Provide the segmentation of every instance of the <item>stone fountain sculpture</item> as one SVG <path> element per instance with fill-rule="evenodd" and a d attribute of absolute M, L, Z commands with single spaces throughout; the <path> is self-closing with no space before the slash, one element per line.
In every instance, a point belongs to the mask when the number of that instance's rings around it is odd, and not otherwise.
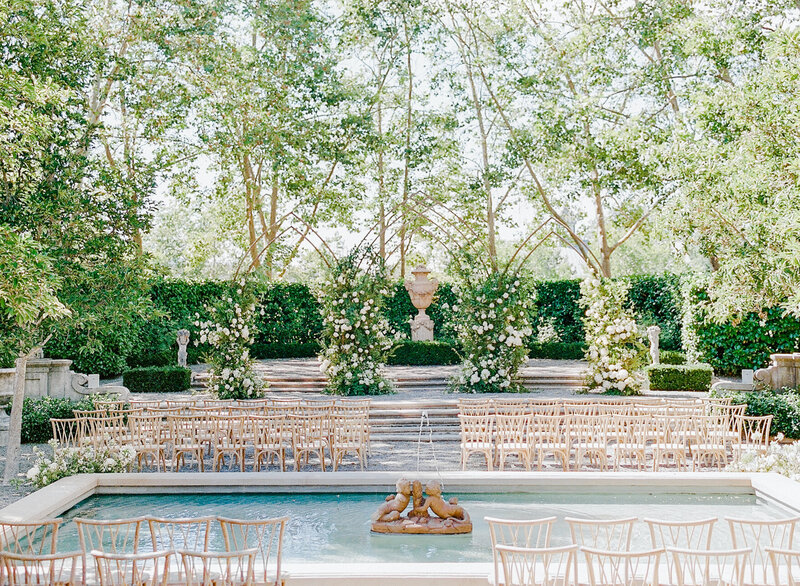
<path fill-rule="evenodd" d="M 453 497 L 446 502 L 442 496 L 441 482 L 431 481 L 424 486 L 424 498 L 422 482 L 416 480 L 412 482 L 406 479 L 399 479 L 396 485 L 396 494 L 387 496 L 385 501 L 372 516 L 371 531 L 379 533 L 412 534 L 462 534 L 472 532 L 472 524 L 468 514 L 458 503 L 458 499 Z M 403 514 L 410 502 L 413 506 L 404 518 Z"/>
<path fill-rule="evenodd" d="M 434 322 L 426 313 L 426 309 L 431 305 L 434 294 L 438 287 L 438 280 L 427 278 L 431 271 L 424 265 L 420 265 L 411 271 L 414 276 L 414 280 L 406 281 L 405 287 L 409 294 L 413 305 L 418 311 L 411 324 L 412 341 L 433 341 Z"/>

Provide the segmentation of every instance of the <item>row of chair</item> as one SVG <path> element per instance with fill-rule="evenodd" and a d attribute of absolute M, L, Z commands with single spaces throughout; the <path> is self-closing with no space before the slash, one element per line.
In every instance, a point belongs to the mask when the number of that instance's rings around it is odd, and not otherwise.
<path fill-rule="evenodd" d="M 188 519 L 163 519 L 152 517 L 108 521 L 75 518 L 82 551 L 57 553 L 58 530 L 63 520 L 55 519 L 36 522 L 0 523 L 2 571 L 5 577 L 0 575 L 0 583 L 19 584 L 56 584 L 63 585 L 95 583 L 112 586 L 183 584 L 283 584 L 284 578 L 281 568 L 282 546 L 287 517 L 257 520 L 238 520 L 219 517 L 204 517 Z M 209 538 L 213 524 L 218 524 L 224 543 L 224 551 L 209 551 Z M 150 531 L 142 531 L 145 524 Z"/>
<path fill-rule="evenodd" d="M 550 543 L 551 531 L 557 517 L 523 521 L 487 518 L 493 550 L 494 568 L 494 584 L 517 585 L 557 584 L 563 586 L 588 583 L 593 585 L 616 586 L 673 584 L 684 585 L 768 585 L 783 586 L 800 584 L 800 551 L 792 550 L 798 518 L 759 521 L 728 518 L 728 523 L 733 550 L 711 550 L 712 534 L 717 518 L 685 522 L 644 519 L 650 535 L 649 549 L 631 552 L 631 541 L 636 518 L 601 520 L 565 518 L 573 542 L 569 545 L 553 547 Z M 578 556 L 584 554 L 586 564 L 579 567 Z"/>
<path fill-rule="evenodd" d="M 496 462 L 502 470 L 508 457 L 514 455 L 529 471 L 535 461 L 540 471 L 546 456 L 551 455 L 566 470 L 570 469 L 570 459 L 574 462 L 574 469 L 580 469 L 585 459 L 602 469 L 606 469 L 611 456 L 616 470 L 622 464 L 644 468 L 650 462 L 654 471 L 671 462 L 679 469 L 686 468 L 690 454 L 693 469 L 705 465 L 715 465 L 721 469 L 731 457 L 747 450 L 767 451 L 772 416 L 750 417 L 744 415 L 744 405 L 729 405 L 722 403 L 693 402 L 652 405 L 590 403 L 573 404 L 481 401 L 463 401 L 458 405 L 461 434 L 461 462 L 463 470 L 473 453 L 483 454 L 490 470 Z"/>
<path fill-rule="evenodd" d="M 211 454 L 213 470 L 218 470 L 228 460 L 230 466 L 237 464 L 243 472 L 249 460 L 255 472 L 275 461 L 285 470 L 287 452 L 291 451 L 296 470 L 313 455 L 317 456 L 321 469 L 326 470 L 326 451 L 333 468 L 337 470 L 347 455 L 354 456 L 361 469 L 366 467 L 370 441 L 369 420 L 369 400 L 329 400 L 298 401 L 258 401 L 221 405 L 146 405 L 100 404 L 95 411 L 76 411 L 74 418 L 50 420 L 54 437 L 61 446 L 100 445 L 112 442 L 133 447 L 136 451 L 139 468 L 149 464 L 159 470 L 166 469 L 168 459 L 173 470 L 193 463 L 203 472 L 205 453 Z"/>

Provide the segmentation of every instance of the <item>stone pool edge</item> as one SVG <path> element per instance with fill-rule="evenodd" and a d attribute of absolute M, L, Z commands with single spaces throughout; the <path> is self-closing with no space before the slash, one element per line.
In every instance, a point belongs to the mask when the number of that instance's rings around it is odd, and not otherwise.
<path fill-rule="evenodd" d="M 796 482 L 773 473 L 607 472 L 433 472 L 409 473 L 378 471 L 370 472 L 161 473 L 84 474 L 62 479 L 0 510 L 0 519 L 22 521 L 58 516 L 82 500 L 96 494 L 299 492 L 305 493 L 337 491 L 391 493 L 397 479 L 403 476 L 413 479 L 441 478 L 449 496 L 481 492 L 580 491 L 616 488 L 629 492 L 656 490 L 660 492 L 717 492 L 754 494 L 800 513 L 800 488 Z M 492 568 L 490 563 L 363 563 L 315 564 L 287 563 L 285 569 L 289 586 L 334 586 L 379 584 L 384 586 L 463 585 L 485 585 Z"/>

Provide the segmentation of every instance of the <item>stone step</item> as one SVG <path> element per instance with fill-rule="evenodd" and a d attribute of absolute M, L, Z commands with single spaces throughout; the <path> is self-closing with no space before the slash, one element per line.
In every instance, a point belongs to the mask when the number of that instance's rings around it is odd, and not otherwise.
<path fill-rule="evenodd" d="M 389 433 L 379 434 L 371 433 L 370 439 L 373 444 L 377 442 L 411 442 L 416 443 L 418 439 L 418 435 L 397 433 Z M 449 443 L 460 444 L 460 435 L 457 433 L 434 433 L 432 439 L 438 452 L 441 448 L 444 451 L 453 448 L 441 446 L 444 443 Z M 425 448 L 430 438 L 427 432 L 423 432 L 422 443 Z"/>

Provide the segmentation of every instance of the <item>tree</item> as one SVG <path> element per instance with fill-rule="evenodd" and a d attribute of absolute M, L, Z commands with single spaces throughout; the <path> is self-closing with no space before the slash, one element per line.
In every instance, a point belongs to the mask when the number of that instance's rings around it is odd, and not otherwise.
<path fill-rule="evenodd" d="M 0 321 L 5 332 L 12 337 L 6 342 L 17 349 L 15 380 L 4 475 L 4 483 L 8 483 L 18 473 L 22 416 L 27 362 L 51 337 L 45 333 L 48 322 L 67 316 L 69 312 L 56 295 L 60 282 L 49 260 L 29 235 L 19 234 L 0 224 Z"/>

